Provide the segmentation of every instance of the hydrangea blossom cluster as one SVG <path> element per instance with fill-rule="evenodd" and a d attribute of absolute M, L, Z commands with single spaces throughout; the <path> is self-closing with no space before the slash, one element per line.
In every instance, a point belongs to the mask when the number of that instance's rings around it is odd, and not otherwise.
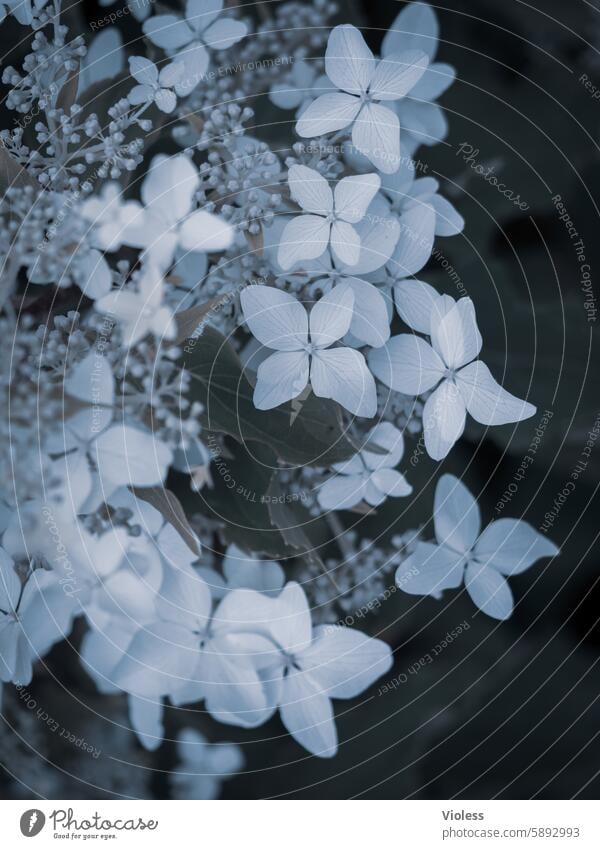
<path fill-rule="evenodd" d="M 338 618 L 380 597 L 388 572 L 405 593 L 435 595 L 463 584 L 478 608 L 492 618 L 506 619 L 514 606 L 507 579 L 558 550 L 520 519 L 500 519 L 481 531 L 478 504 L 459 480 L 445 474 L 435 490 L 435 544 L 422 541 L 420 531 L 376 541 L 345 529 L 344 511 L 366 513 L 410 499 L 414 485 L 404 465 L 406 442 L 422 431 L 428 457 L 442 461 L 463 434 L 467 413 L 482 426 L 516 423 L 533 415 L 536 407 L 500 386 L 479 354 L 485 348 L 471 297 L 452 298 L 419 279 L 439 237 L 457 236 L 465 223 L 432 178 L 418 178 L 413 157 L 418 146 L 440 142 L 447 128 L 437 99 L 453 80 L 453 69 L 435 59 L 438 29 L 432 7 L 415 1 L 398 14 L 376 57 L 357 28 L 346 23 L 321 36 L 333 7 L 326 2 L 281 4 L 261 23 L 216 0 L 189 0 L 179 14 L 144 14 L 134 54 L 126 55 L 118 31 L 105 31 L 88 47 L 62 23 L 60 0 L 38 0 L 3 7 L 32 33 L 21 68 L 5 67 L 6 106 L 24 119 L 2 132 L 3 195 L 0 210 L 1 313 L 3 358 L 0 517 L 0 679 L 7 687 L 28 685 L 52 645 L 68 639 L 76 619 L 85 626 L 80 659 L 100 693 L 126 696 L 130 726 L 149 753 L 164 745 L 166 711 L 183 705 L 228 726 L 248 728 L 279 721 L 297 743 L 314 756 L 333 757 L 338 749 L 335 701 L 356 698 L 393 667 L 393 652 L 384 641 Z M 223 779 L 245 768 L 240 751 L 188 726 L 178 731 L 173 792 L 184 798 L 215 797 Z M 293 123 L 295 136 L 276 144 L 242 99 L 277 107 Z M 233 490 L 255 504 L 254 485 L 270 469 L 257 526 L 238 514 Z M 328 551 L 319 554 L 302 528 L 315 522 L 332 532 Z M 231 472 L 241 445 L 254 463 L 247 482 Z M 107 79 L 115 98 L 102 104 Z M 280 508 L 300 500 L 299 514 Z M 230 492 L 216 509 L 219 487 Z"/>

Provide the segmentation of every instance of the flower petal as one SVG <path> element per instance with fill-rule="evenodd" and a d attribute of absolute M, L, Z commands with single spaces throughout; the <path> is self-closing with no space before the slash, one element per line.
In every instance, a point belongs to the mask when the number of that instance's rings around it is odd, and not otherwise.
<path fill-rule="evenodd" d="M 210 47 L 215 50 L 222 50 L 227 49 L 242 39 L 247 33 L 247 25 L 242 21 L 236 20 L 232 18 L 221 18 L 215 22 L 203 32 L 203 41 Z"/>
<path fill-rule="evenodd" d="M 331 230 L 331 244 L 332 250 L 336 258 L 343 264 L 349 266 L 356 266 L 360 258 L 360 237 L 352 225 L 344 221 L 338 220 L 333 222 Z"/>
<path fill-rule="evenodd" d="M 193 34 L 187 23 L 175 15 L 169 14 L 165 14 L 152 17 L 145 21 L 142 28 L 144 32 L 152 43 L 164 49 L 175 50 L 187 45 L 193 39 Z"/>
<path fill-rule="evenodd" d="M 353 317 L 354 301 L 353 289 L 343 285 L 334 287 L 327 293 L 312 307 L 310 315 L 310 340 L 313 345 L 320 347 L 328 347 L 347 333 Z"/>
<path fill-rule="evenodd" d="M 482 338 L 477 325 L 473 301 L 469 298 L 462 298 L 438 321 L 434 313 L 431 325 L 431 339 L 433 347 L 440 355 L 448 367 L 452 369 L 457 369 L 473 360 L 479 354 L 482 344 Z"/>
<path fill-rule="evenodd" d="M 129 69 L 131 74 L 140 84 L 151 88 L 157 83 L 158 77 L 158 70 L 155 64 L 146 58 L 141 56 L 133 56 L 129 58 Z"/>
<path fill-rule="evenodd" d="M 447 547 L 430 543 L 418 542 L 414 552 L 400 564 L 396 572 L 395 579 L 397 586 L 406 593 L 420 595 L 432 595 L 439 598 L 443 590 L 459 587 L 462 582 L 464 571 L 464 559 Z"/>
<path fill-rule="evenodd" d="M 364 497 L 366 479 L 362 474 L 356 475 L 336 475 L 326 480 L 319 488 L 317 492 L 317 498 L 321 507 L 326 510 L 337 510 L 348 509 L 357 505 Z"/>
<path fill-rule="evenodd" d="M 187 217 L 179 229 L 179 244 L 185 251 L 222 251 L 230 247 L 233 242 L 234 234 L 231 225 L 222 218 L 204 210 L 197 210 Z"/>
<path fill-rule="evenodd" d="M 465 554 L 473 547 L 481 529 L 481 519 L 480 512 L 477 502 L 468 489 L 458 478 L 450 474 L 445 474 L 439 480 L 436 487 L 434 506 L 434 522 L 436 539 L 440 545 L 445 545 L 461 554 Z"/>
<path fill-rule="evenodd" d="M 439 356 L 427 342 L 419 337 L 405 334 L 392 337 L 383 347 L 369 351 L 368 359 L 369 366 L 374 375 L 391 389 L 410 395 L 418 395 L 431 389 L 442 379 L 445 368 Z"/>
<path fill-rule="evenodd" d="M 303 138 L 323 135 L 340 130 L 348 126 L 355 119 L 361 108 L 361 100 L 357 97 L 339 92 L 327 92 L 308 105 L 297 122 L 295 128 L 298 135 Z"/>
<path fill-rule="evenodd" d="M 331 701 L 318 684 L 311 679 L 309 675 L 299 670 L 289 670 L 283 682 L 280 710 L 281 720 L 288 731 L 298 743 L 314 755 L 320 757 L 333 757 L 337 752 L 337 734 Z"/>
<path fill-rule="evenodd" d="M 478 360 L 466 366 L 456 374 L 456 381 L 470 415 L 478 422 L 485 425 L 498 425 L 522 421 L 532 416 L 536 411 L 535 406 L 514 396 L 502 388 L 492 376 L 488 368 L 482 361 Z"/>
<path fill-rule="evenodd" d="M 255 407 L 262 410 L 272 409 L 298 396 L 304 389 L 308 383 L 309 369 L 309 357 L 305 351 L 291 351 L 287 352 L 276 352 L 261 363 L 257 372 L 257 382 L 255 387 L 253 399 Z"/>
<path fill-rule="evenodd" d="M 423 50 L 431 59 L 436 54 L 439 34 L 439 27 L 436 15 L 432 7 L 426 2 L 413 2 L 406 5 L 398 15 L 389 28 L 382 42 L 382 55 L 386 56 L 407 48 Z"/>
<path fill-rule="evenodd" d="M 177 99 L 175 93 L 165 88 L 164 88 L 157 91 L 154 97 L 154 101 L 156 105 L 163 113 L 168 114 L 172 113 L 176 107 L 177 103 Z"/>
<path fill-rule="evenodd" d="M 313 644 L 298 658 L 301 668 L 310 674 L 310 678 L 317 683 L 330 698 L 354 698 L 362 693 L 391 668 L 393 659 L 389 646 L 381 640 L 370 637 L 354 629 L 335 625 L 323 625 L 315 628 Z"/>
<path fill-rule="evenodd" d="M 369 470 L 374 471 L 383 468 L 394 468 L 399 462 L 403 455 L 404 449 L 404 441 L 402 433 L 390 422 L 381 422 L 372 428 L 368 435 L 368 439 L 360 454 Z M 386 453 L 377 453 L 369 450 L 369 445 L 384 449 Z"/>
<path fill-rule="evenodd" d="M 162 722 L 163 706 L 161 699 L 148 699 L 130 695 L 128 699 L 129 716 L 133 729 L 144 748 L 150 751 L 154 751 L 161 745 L 164 735 L 164 727 Z"/>
<path fill-rule="evenodd" d="M 379 101 L 391 101 L 399 99 L 407 95 L 419 81 L 425 72 L 429 63 L 429 58 L 424 52 L 417 50 L 406 50 L 393 54 L 379 62 L 372 78 L 369 91 L 372 97 Z"/>
<path fill-rule="evenodd" d="M 366 365 L 363 355 L 354 349 L 346 348 L 337 348 L 333 349 L 320 350 L 313 355 L 311 367 L 311 384 L 314 392 L 318 397 L 331 398 L 355 415 L 371 418 L 375 415 L 377 408 L 377 394 L 374 380 Z"/>
<path fill-rule="evenodd" d="M 478 540 L 474 550 L 474 555 L 478 561 L 496 569 L 504 575 L 512 575 L 519 574 L 529 568 L 540 558 L 556 556 L 560 551 L 553 542 L 542 535 L 526 522 L 509 518 L 503 518 L 492 522 L 485 528 Z"/>
<path fill-rule="evenodd" d="M 394 287 L 394 300 L 398 313 L 405 323 L 414 330 L 429 335 L 431 331 L 431 317 L 434 307 L 441 297 L 437 291 L 430 285 L 422 281 L 413 279 L 406 279 L 398 282 Z"/>
<path fill-rule="evenodd" d="M 403 278 L 418 273 L 430 259 L 435 237 L 436 215 L 434 208 L 430 204 L 420 203 L 419 205 L 412 207 L 403 214 L 400 219 L 401 229 L 400 236 L 389 267 L 397 277 Z"/>
<path fill-rule="evenodd" d="M 354 307 L 349 332 L 361 342 L 375 348 L 382 346 L 389 339 L 390 331 L 390 320 L 385 301 L 379 290 L 374 285 L 358 278 L 350 277 L 343 280 L 336 288 L 343 286 L 349 287 L 354 295 Z"/>
<path fill-rule="evenodd" d="M 251 332 L 262 344 L 279 351 L 298 351 L 308 343 L 308 316 L 305 308 L 296 298 L 274 287 L 262 285 L 249 285 L 241 291 L 240 298 L 244 318 Z"/>
<path fill-rule="evenodd" d="M 465 403 L 456 385 L 448 380 L 444 380 L 426 401 L 423 413 L 423 426 L 426 451 L 433 460 L 443 460 L 464 431 L 466 415 Z"/>
<path fill-rule="evenodd" d="M 467 567 L 465 573 L 465 586 L 472 600 L 479 609 L 490 617 L 501 620 L 506 620 L 511 616 L 514 606 L 512 593 L 506 580 L 501 573 L 490 567 L 472 561 Z"/>
<path fill-rule="evenodd" d="M 373 472 L 371 476 L 371 481 L 380 491 L 386 495 L 393 497 L 406 497 L 412 493 L 412 487 L 406 480 L 402 474 L 394 469 L 388 468 L 383 468 Z"/>
<path fill-rule="evenodd" d="M 100 434 L 93 444 L 91 450 L 101 478 L 117 485 L 151 486 L 162 483 L 172 459 L 172 453 L 169 447 L 156 439 L 153 435 L 127 425 L 115 424 Z"/>
<path fill-rule="evenodd" d="M 191 43 L 188 47 L 183 48 L 176 56 L 177 61 L 183 63 L 184 69 L 184 73 L 177 81 L 174 86 L 176 94 L 180 97 L 187 97 L 205 77 L 210 61 L 208 51 L 204 44 L 196 41 Z"/>
<path fill-rule="evenodd" d="M 319 258 L 325 251 L 329 242 L 330 224 L 325 218 L 315 215 L 307 214 L 294 217 L 286 225 L 281 237 L 277 258 L 278 263 L 284 270 L 288 270 L 300 260 L 309 260 Z"/>
<path fill-rule="evenodd" d="M 318 171 L 302 165 L 292 165 L 288 172 L 288 181 L 291 197 L 307 212 L 325 216 L 333 211 L 333 194 L 328 182 Z"/>
<path fill-rule="evenodd" d="M 344 178 L 337 183 L 334 194 L 334 206 L 336 214 L 345 221 L 352 224 L 357 223 L 364 217 L 370 204 L 380 187 L 381 180 L 378 174 L 360 174 Z"/>
<path fill-rule="evenodd" d="M 333 29 L 329 37 L 325 57 L 325 69 L 328 77 L 339 89 L 356 95 L 366 92 L 376 67 L 376 62 L 360 31 L 354 26 L 348 24 L 337 26 Z"/>
<path fill-rule="evenodd" d="M 179 221 L 190 212 L 193 196 L 199 184 L 199 178 L 195 167 L 186 156 L 180 154 L 170 157 L 163 155 L 156 156 L 152 161 L 148 174 L 144 180 L 141 192 L 143 202 L 148 207 L 162 220 L 171 224 Z"/>
<path fill-rule="evenodd" d="M 400 125 L 397 115 L 388 107 L 372 102 L 367 102 L 360 111 L 354 122 L 352 132 L 352 143 L 362 153 L 381 171 L 387 174 L 397 171 L 401 161 L 400 148 Z"/>
<path fill-rule="evenodd" d="M 434 101 L 444 93 L 452 84 L 456 77 L 456 72 L 453 67 L 445 63 L 432 63 L 427 69 L 419 81 L 411 91 L 410 97 L 420 101 Z"/>

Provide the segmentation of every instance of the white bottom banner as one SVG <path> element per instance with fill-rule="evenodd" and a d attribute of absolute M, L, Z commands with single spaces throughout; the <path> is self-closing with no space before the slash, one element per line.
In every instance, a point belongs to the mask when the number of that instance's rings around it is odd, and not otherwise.
<path fill-rule="evenodd" d="M 1 846 L 10 848 L 27 844 L 33 847 L 65 845 L 67 841 L 137 847 L 165 846 L 175 839 L 178 847 L 258 846 L 262 849 L 306 849 L 307 845 L 319 847 L 336 844 L 347 849 L 357 847 L 375 848 L 378 841 L 389 848 L 432 849 L 439 847 L 571 847 L 579 849 L 600 847 L 600 827 L 597 803 L 585 801 L 470 801 L 455 803 L 440 801 L 228 801 L 212 802 L 190 801 L 58 801 L 23 800 L 0 802 Z"/>

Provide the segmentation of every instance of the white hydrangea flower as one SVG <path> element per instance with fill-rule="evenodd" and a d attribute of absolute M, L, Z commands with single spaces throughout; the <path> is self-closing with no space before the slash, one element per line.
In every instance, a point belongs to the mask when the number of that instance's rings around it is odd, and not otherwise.
<path fill-rule="evenodd" d="M 175 339 L 177 328 L 172 310 L 163 304 L 163 273 L 157 266 L 147 263 L 142 269 L 137 278 L 137 292 L 128 287 L 112 292 L 95 301 L 95 308 L 100 312 L 110 314 L 121 325 L 124 345 L 133 345 L 149 333 L 153 334 L 159 341 Z"/>
<path fill-rule="evenodd" d="M 383 503 L 388 496 L 397 497 L 404 497 L 411 494 L 412 488 L 401 473 L 395 469 L 404 454 L 404 442 L 402 434 L 394 425 L 388 422 L 381 422 L 370 431 L 367 437 L 365 447 L 349 459 L 332 467 L 338 474 L 325 481 L 318 490 L 318 502 L 324 510 L 348 509 L 353 507 L 363 500 L 373 507 Z M 383 453 L 369 450 L 369 444 L 384 449 Z"/>
<path fill-rule="evenodd" d="M 407 334 L 392 337 L 384 346 L 369 352 L 369 365 L 375 376 L 392 389 L 410 395 L 417 395 L 435 389 L 426 401 L 423 413 L 423 428 L 427 453 L 435 460 L 443 459 L 463 433 L 467 412 L 482 425 L 498 425 L 521 421 L 532 416 L 536 409 L 533 405 L 510 394 L 495 381 L 486 365 L 477 358 L 482 346 L 482 339 L 476 321 L 474 307 L 470 298 L 461 298 L 456 304 L 452 299 L 440 298 L 435 302 L 429 317 L 430 344 L 420 337 Z"/>
<path fill-rule="evenodd" d="M 198 173 L 193 163 L 183 153 L 175 156 L 158 155 L 154 158 L 142 185 L 141 194 L 143 206 L 134 200 L 130 208 L 135 210 L 122 234 L 122 244 L 143 248 L 152 261 L 164 269 L 171 264 L 175 252 L 178 247 L 188 251 L 223 251 L 233 243 L 233 232 L 231 226 L 221 218 L 203 210 L 194 210 L 193 197 L 199 185 Z"/>
<path fill-rule="evenodd" d="M 140 83 L 129 92 L 128 99 L 132 105 L 138 105 L 154 102 L 161 112 L 168 114 L 173 112 L 177 104 L 177 97 L 172 89 L 185 73 L 183 63 L 175 62 L 168 64 L 159 71 L 155 64 L 146 58 L 139 56 L 129 57 L 130 74 Z"/>
<path fill-rule="evenodd" d="M 392 667 L 392 652 L 383 641 L 369 637 L 353 629 L 334 625 L 312 626 L 311 615 L 305 593 L 297 583 L 290 581 L 276 599 L 269 599 L 253 590 L 238 590 L 228 596 L 227 614 L 233 621 L 252 612 L 271 639 L 271 652 L 263 655 L 259 662 L 266 695 L 270 708 L 263 718 L 263 722 L 278 708 L 284 725 L 297 742 L 318 757 L 332 757 L 337 753 L 338 741 L 331 699 L 353 699 L 369 687 Z"/>
<path fill-rule="evenodd" d="M 351 266 L 358 262 L 360 255 L 360 238 L 353 226 L 363 219 L 370 204 L 380 187 L 380 177 L 376 174 L 358 175 L 344 178 L 337 183 L 333 192 L 324 177 L 315 170 L 301 165 L 293 165 L 288 171 L 288 182 L 291 196 L 308 214 L 295 217 L 287 223 L 281 237 L 277 260 L 283 269 L 288 270 L 300 260 L 318 258 L 325 252 L 330 243 L 334 256 L 341 262 Z"/>
<path fill-rule="evenodd" d="M 228 17 L 220 18 L 223 7 L 223 0 L 187 0 L 184 18 L 171 14 L 164 14 L 149 18 L 143 25 L 144 32 L 152 42 L 177 58 L 184 66 L 183 76 L 175 83 L 175 90 L 178 96 L 184 97 L 191 93 L 204 77 L 209 65 L 209 54 L 207 47 L 217 50 L 227 49 L 244 37 L 248 31 L 245 23 Z"/>
<path fill-rule="evenodd" d="M 329 37 L 325 60 L 326 73 L 331 81 L 340 91 L 323 94 L 308 106 L 297 123 L 296 130 L 301 137 L 314 137 L 352 127 L 352 144 L 383 173 L 394 173 L 400 165 L 400 124 L 396 113 L 382 103 L 392 103 L 406 96 L 416 85 L 426 70 L 429 60 L 424 51 L 410 49 L 390 55 L 378 63 L 359 30 L 351 25 L 341 25 L 334 28 Z"/>
<path fill-rule="evenodd" d="M 556 556 L 559 551 L 556 545 L 539 533 L 528 523 L 517 519 L 503 518 L 491 522 L 481 533 L 481 519 L 478 504 L 464 484 L 453 475 L 447 474 L 441 477 L 436 487 L 434 511 L 434 524 L 437 543 L 417 543 L 416 550 L 399 567 L 396 574 L 396 583 L 405 593 L 421 595 L 428 594 L 439 598 L 443 590 L 457 588 L 464 582 L 466 589 L 476 606 L 489 616 L 501 620 L 507 619 L 513 612 L 513 597 L 506 578 L 523 572 L 532 566 L 539 558 Z"/>
<path fill-rule="evenodd" d="M 348 347 L 332 348 L 333 344 L 348 332 L 352 318 L 354 302 L 352 291 L 347 287 L 336 287 L 313 306 L 309 316 L 303 305 L 290 295 L 272 287 L 255 285 L 244 288 L 240 296 L 245 320 L 251 332 L 262 344 L 277 351 L 259 365 L 253 403 L 259 409 L 272 409 L 298 396 L 310 382 L 312 390 L 318 397 L 333 399 L 355 415 L 369 417 L 375 415 L 377 404 L 375 384 L 361 353 Z"/>

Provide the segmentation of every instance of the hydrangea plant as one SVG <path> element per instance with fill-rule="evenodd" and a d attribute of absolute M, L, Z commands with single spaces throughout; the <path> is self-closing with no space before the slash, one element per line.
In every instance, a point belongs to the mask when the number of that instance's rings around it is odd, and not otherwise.
<path fill-rule="evenodd" d="M 447 129 L 437 99 L 453 80 L 453 68 L 433 61 L 437 43 L 436 15 L 426 3 L 411 3 L 394 20 L 377 58 L 351 23 L 326 28 L 335 8 L 326 0 L 268 5 L 264 22 L 218 0 L 190 0 L 179 14 L 140 14 L 142 36 L 125 49 L 117 32 L 103 32 L 101 49 L 66 29 L 59 0 L 11 1 L 5 7 L 30 47 L 19 68 L 5 66 L 2 79 L 15 122 L 1 133 L 3 192 L 0 213 L 3 432 L 0 444 L 0 677 L 6 689 L 28 685 L 50 649 L 77 630 L 81 665 L 102 694 L 126 696 L 131 730 L 150 753 L 164 744 L 166 713 L 186 705 L 185 717 L 208 715 L 223 725 L 251 729 L 276 717 L 298 745 L 317 758 L 337 753 L 336 700 L 356 698 L 392 669 L 394 654 L 385 639 L 343 624 L 343 614 L 380 592 L 381 575 L 393 571 L 403 593 L 439 596 L 463 585 L 481 612 L 500 621 L 511 615 L 514 601 L 506 579 L 558 550 L 521 519 L 501 519 L 482 530 L 478 504 L 460 480 L 445 474 L 438 483 L 433 513 L 436 543 L 424 542 L 425 529 L 368 539 L 354 520 L 388 505 L 398 515 L 416 485 L 402 465 L 406 444 L 421 437 L 430 459 L 443 461 L 463 434 L 467 414 L 486 427 L 522 421 L 535 413 L 533 402 L 510 395 L 478 356 L 486 348 L 476 322 L 477 293 L 456 299 L 415 278 L 430 258 L 436 237 L 457 236 L 465 223 L 433 178 L 416 178 L 415 152 L 441 141 Z M 179 722 L 172 792 L 185 798 L 217 795 L 222 779 L 244 768 L 240 751 Z"/>

